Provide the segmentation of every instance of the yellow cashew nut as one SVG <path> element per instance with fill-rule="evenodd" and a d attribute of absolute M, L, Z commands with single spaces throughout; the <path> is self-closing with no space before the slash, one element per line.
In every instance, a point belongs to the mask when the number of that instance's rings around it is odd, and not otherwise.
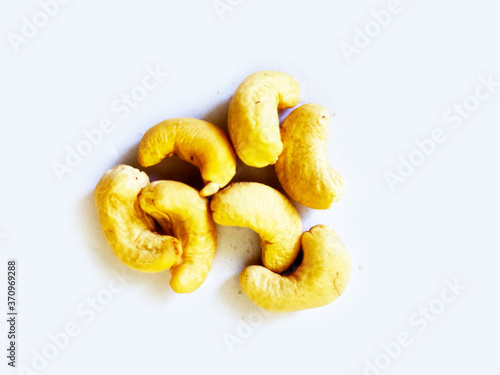
<path fill-rule="evenodd" d="M 316 209 L 326 209 L 332 206 L 344 193 L 343 179 L 328 163 L 326 148 L 329 130 L 329 112 L 323 107 L 316 104 L 305 104 L 291 112 L 283 122 L 281 128 L 281 137 L 284 148 L 275 166 L 277 176 L 283 188 L 289 196 L 298 202 L 308 207 Z"/>
<path fill-rule="evenodd" d="M 144 168 L 157 164 L 164 159 L 175 154 L 181 159 L 197 166 L 206 185 L 199 193 L 203 196 L 210 196 L 229 183 L 236 171 L 236 157 L 229 140 L 222 130 L 209 122 L 190 118 L 176 118 L 164 121 L 150 128 L 144 135 L 140 143 L 138 151 L 138 161 Z"/>
<path fill-rule="evenodd" d="M 242 161 L 249 166 L 258 167 L 264 167 L 275 163 L 283 148 L 280 138 L 278 110 L 292 107 L 298 104 L 300 88 L 298 83 L 290 76 L 284 73 L 273 71 L 260 71 L 249 76 L 239 85 L 230 104 L 228 114 L 228 131 L 236 152 Z"/>
<path fill-rule="evenodd" d="M 216 227 L 206 198 L 200 196 L 197 190 L 180 182 L 172 181 L 156 181 L 145 187 L 140 195 L 140 205 L 143 210 L 154 218 L 165 227 L 173 232 L 173 236 L 180 240 L 183 250 L 182 258 L 170 270 L 172 276 L 170 282 L 172 289 L 178 293 L 189 293 L 197 289 L 205 280 L 210 270 L 216 251 L 217 240 Z"/>
<path fill-rule="evenodd" d="M 240 276 L 240 283 L 245 294 L 257 305 L 269 311 L 278 312 L 288 312 L 314 308 L 326 305 L 332 302 L 343 293 L 350 279 L 351 267 L 350 257 L 344 245 L 334 231 L 324 225 L 318 225 L 302 235 L 303 260 L 299 267 L 290 275 L 284 276 L 277 274 L 262 266 L 250 266 L 244 269 Z"/>
<path fill-rule="evenodd" d="M 222 225 L 247 227 L 257 232 L 260 236 L 262 251 L 262 260 L 264 265 L 275 272 L 281 273 L 287 270 L 293 263 L 300 249 L 300 239 L 302 232 L 302 223 L 299 215 L 288 199 L 275 189 L 263 184 L 252 182 L 233 183 L 213 197 L 211 205 L 215 222 Z"/>
<path fill-rule="evenodd" d="M 139 196 L 143 188 L 150 182 L 147 175 L 132 167 L 125 165 L 118 165 L 105 173 L 97 184 L 94 194 L 96 206 L 103 231 L 113 251 L 121 261 L 131 268 L 145 272 L 158 272 L 169 268 L 179 260 L 182 254 L 182 246 L 179 240 L 170 236 L 157 234 L 158 227 L 153 218 L 142 211 L 139 205 Z"/>

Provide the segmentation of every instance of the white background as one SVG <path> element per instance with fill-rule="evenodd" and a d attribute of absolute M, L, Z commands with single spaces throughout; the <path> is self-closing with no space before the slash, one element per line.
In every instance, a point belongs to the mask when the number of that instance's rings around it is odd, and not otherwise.
<path fill-rule="evenodd" d="M 499 192 L 500 86 L 454 129 L 443 118 L 444 113 L 476 92 L 480 76 L 500 82 L 499 7 L 493 0 L 401 1 L 403 10 L 349 62 L 340 48 L 342 42 L 353 44 L 357 26 L 362 29 L 373 17 L 370 12 L 387 9 L 387 1 L 243 1 L 219 17 L 211 1 L 74 1 L 60 7 L 58 13 L 16 52 L 9 40 L 9 32 L 21 35 L 24 16 L 30 19 L 42 8 L 35 2 L 3 1 L 0 6 L 0 95 L 1 105 L 0 283 L 2 311 L 6 311 L 7 259 L 18 259 L 18 364 L 32 370 L 19 373 L 68 374 L 191 374 L 197 372 L 232 374 L 277 373 L 364 374 L 367 361 L 384 363 L 382 344 L 395 341 L 402 332 L 408 332 L 413 340 L 380 372 L 386 374 L 447 374 L 498 373 L 499 331 Z M 169 272 L 151 275 L 130 271 L 114 257 L 101 232 L 93 203 L 93 190 L 102 173 L 120 162 L 137 166 L 134 153 L 144 131 L 163 119 L 183 116 L 205 119 L 225 128 L 228 102 L 240 82 L 249 74 L 266 68 L 290 73 L 301 85 L 301 103 L 317 102 L 334 113 L 328 145 L 330 163 L 345 177 L 347 193 L 330 211 L 314 211 L 297 205 L 306 230 L 318 223 L 328 224 L 342 237 L 353 259 L 353 277 L 345 294 L 330 306 L 291 314 L 263 314 L 241 292 L 237 278 L 244 265 L 256 263 L 260 255 L 257 236 L 249 230 L 219 227 L 219 248 L 213 267 L 204 285 L 191 295 L 177 295 L 169 289 Z M 111 118 L 115 128 L 60 183 L 51 164 L 65 161 L 68 146 L 74 148 L 85 138 L 82 132 L 97 127 L 102 118 Z M 436 127 L 444 129 L 447 139 L 391 192 L 384 173 L 397 173 L 400 155 L 406 158 L 416 149 L 415 140 L 428 138 Z M 114 101 L 141 83 L 148 65 L 170 74 L 124 119 L 111 110 Z M 435 306 L 447 280 L 467 287 L 422 331 L 408 319 L 422 307 Z M 118 272 L 130 281 L 90 322 L 76 310 L 107 288 Z M 32 358 L 52 344 L 48 334 L 61 332 L 70 321 L 78 325 L 80 332 L 38 371 L 33 371 Z M 197 169 L 177 161 L 168 161 L 151 171 L 152 178 L 171 178 L 200 184 Z M 257 180 L 277 186 L 272 167 L 261 170 L 246 169 L 237 177 L 241 180 Z M 0 326 L 1 373 L 18 373 L 6 365 L 7 315 Z M 246 336 L 231 347 L 226 343 L 227 335 Z M 251 317 L 264 320 L 248 330 Z"/>

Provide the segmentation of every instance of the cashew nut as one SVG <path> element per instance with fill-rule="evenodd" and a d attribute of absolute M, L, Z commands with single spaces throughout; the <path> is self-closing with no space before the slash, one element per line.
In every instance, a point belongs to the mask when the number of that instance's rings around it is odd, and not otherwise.
<path fill-rule="evenodd" d="M 250 266 L 244 269 L 240 276 L 240 283 L 245 294 L 257 305 L 269 311 L 278 312 L 288 312 L 314 308 L 326 305 L 332 302 L 343 293 L 350 279 L 351 267 L 350 257 L 344 245 L 334 231 L 324 225 L 318 225 L 302 235 L 303 261 L 292 275 L 284 276 L 277 274 L 262 266 Z"/>
<path fill-rule="evenodd" d="M 143 210 L 157 220 L 160 224 L 173 232 L 173 236 L 180 240 L 183 250 L 182 258 L 171 269 L 171 276 L 170 284 L 173 290 L 178 293 L 189 293 L 197 289 L 205 280 L 209 272 L 215 255 L 217 240 L 216 227 L 206 198 L 200 196 L 197 190 L 180 182 L 172 181 L 156 181 L 145 187 L 140 195 L 140 205 Z"/>
<path fill-rule="evenodd" d="M 144 135 L 140 143 L 138 151 L 138 161 L 144 168 L 157 164 L 162 160 L 175 154 L 181 159 L 197 166 L 200 170 L 205 186 L 199 193 L 203 196 L 210 196 L 229 183 L 236 171 L 236 157 L 230 142 L 224 132 L 216 126 L 208 122 L 190 118 L 176 118 L 164 121 L 150 128 Z"/>
<path fill-rule="evenodd" d="M 292 111 L 283 122 L 281 128 L 281 137 L 284 148 L 275 166 L 275 170 L 282 187 L 291 198 L 308 207 L 316 209 L 327 209 L 340 199 L 344 192 L 343 179 L 328 163 L 326 148 L 329 130 L 329 112 L 323 107 L 316 104 L 305 104 Z"/>
<path fill-rule="evenodd" d="M 273 71 L 260 71 L 249 76 L 240 84 L 235 93 L 229 107 L 228 118 L 228 131 L 236 152 L 242 161 L 249 166 L 258 167 L 263 167 L 274 164 L 282 151 L 283 146 L 280 137 L 278 110 L 292 107 L 298 104 L 300 87 L 298 83 L 290 76 L 284 73 Z"/>
<path fill-rule="evenodd" d="M 158 272 L 169 268 L 179 260 L 182 254 L 182 246 L 180 241 L 173 237 L 156 233 L 158 228 L 153 218 L 142 211 L 139 205 L 139 195 L 144 187 L 150 182 L 147 175 L 132 167 L 125 165 L 118 165 L 105 173 L 97 184 L 94 194 L 96 206 L 103 231 L 113 251 L 121 261 L 131 268 L 145 272 Z"/>
<path fill-rule="evenodd" d="M 263 263 L 267 268 L 279 273 L 286 271 L 293 263 L 300 249 L 300 239 L 302 232 L 302 223 L 299 215 L 288 199 L 278 191 L 266 185 L 252 182 L 233 183 L 213 197 L 211 205 L 215 222 L 222 225 L 247 227 L 257 232 L 260 236 Z"/>

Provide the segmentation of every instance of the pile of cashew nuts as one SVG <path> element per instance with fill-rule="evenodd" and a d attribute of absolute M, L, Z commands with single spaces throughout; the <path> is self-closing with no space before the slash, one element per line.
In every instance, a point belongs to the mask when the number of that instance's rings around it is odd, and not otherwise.
<path fill-rule="evenodd" d="M 305 104 L 292 111 L 280 125 L 278 110 L 295 107 L 299 101 L 299 84 L 289 75 L 274 71 L 261 71 L 248 76 L 238 87 L 229 106 L 228 119 L 229 139 L 220 128 L 208 122 L 191 118 L 177 118 L 164 121 L 151 128 L 144 134 L 138 149 L 138 162 L 144 167 L 152 166 L 173 155 L 198 167 L 205 185 L 201 191 L 180 182 L 167 180 L 151 182 L 147 174 L 127 165 L 118 165 L 105 173 L 95 187 L 95 201 L 101 226 L 114 253 L 127 267 L 144 272 L 158 272 L 171 269 L 170 285 L 176 293 L 190 293 L 200 287 L 209 273 L 216 253 L 217 241 L 216 224 L 251 228 L 259 234 L 262 250 L 262 265 L 252 265 L 243 270 L 239 278 L 243 291 L 257 305 L 269 311 L 285 312 L 315 308 L 329 304 L 342 294 L 350 280 L 351 264 L 349 253 L 335 232 L 325 225 L 318 225 L 303 233 L 301 219 L 295 208 L 286 196 L 269 186 L 254 182 L 240 182 L 230 183 L 236 172 L 236 155 L 247 165 L 259 168 L 274 164 L 277 177 L 288 196 L 305 206 L 316 209 L 328 209 L 344 194 L 342 177 L 329 166 L 326 149 L 330 116 L 326 109 L 316 104 Z M 290 270 L 302 251 L 302 262 Z"/>

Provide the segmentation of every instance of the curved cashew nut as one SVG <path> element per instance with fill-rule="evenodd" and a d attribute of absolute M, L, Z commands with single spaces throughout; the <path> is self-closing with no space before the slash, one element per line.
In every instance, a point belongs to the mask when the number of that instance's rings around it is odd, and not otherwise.
<path fill-rule="evenodd" d="M 143 210 L 154 218 L 169 230 L 173 231 L 173 236 L 180 240 L 183 250 L 182 258 L 171 269 L 171 276 L 170 284 L 173 290 L 178 293 L 189 293 L 197 289 L 205 280 L 209 272 L 215 255 L 217 240 L 216 227 L 206 198 L 200 196 L 197 190 L 180 182 L 172 181 L 156 181 L 145 187 L 140 195 L 140 205 Z"/>
<path fill-rule="evenodd" d="M 118 165 L 105 173 L 97 184 L 94 194 L 96 206 L 103 231 L 113 251 L 121 261 L 131 268 L 145 272 L 158 272 L 169 268 L 179 260 L 182 254 L 182 247 L 180 241 L 171 236 L 159 235 L 157 231 L 158 227 L 153 219 L 142 211 L 139 205 L 139 195 L 144 187 L 150 182 L 147 175 L 132 167 L 125 165 Z"/>
<path fill-rule="evenodd" d="M 140 143 L 138 151 L 138 161 L 144 168 L 157 164 L 164 159 L 175 154 L 181 159 L 197 166 L 206 185 L 199 193 L 203 196 L 208 196 L 215 193 L 230 182 L 236 171 L 236 158 L 232 147 L 225 133 L 218 127 L 208 122 L 190 118 L 177 118 L 164 121 L 150 128 L 144 135 Z"/>
<path fill-rule="evenodd" d="M 305 104 L 292 111 L 283 122 L 281 128 L 281 137 L 284 148 L 275 166 L 275 170 L 282 187 L 291 198 L 308 207 L 316 209 L 327 209 L 340 199 L 344 192 L 343 179 L 328 163 L 326 148 L 329 130 L 329 112 L 323 107 L 316 104 Z"/>
<path fill-rule="evenodd" d="M 228 114 L 228 131 L 236 152 L 242 161 L 249 166 L 258 167 L 264 167 L 275 163 L 283 148 L 280 138 L 278 110 L 292 107 L 298 104 L 300 88 L 298 83 L 290 76 L 284 73 L 273 71 L 260 71 L 249 76 L 239 85 L 230 104 Z"/>
<path fill-rule="evenodd" d="M 257 305 L 269 311 L 280 312 L 288 312 L 314 308 L 326 305 L 332 302 L 342 294 L 350 280 L 351 266 L 350 257 L 344 245 L 334 231 L 324 225 L 319 225 L 312 228 L 309 232 L 305 232 L 302 237 L 303 260 L 300 266 L 290 276 L 281 276 L 261 266 L 250 266 L 244 269 L 240 276 L 240 283 L 245 294 Z"/>
<path fill-rule="evenodd" d="M 211 205 L 215 222 L 222 225 L 247 227 L 257 232 L 260 236 L 262 251 L 262 260 L 264 265 L 275 272 L 281 273 L 287 270 L 293 263 L 300 249 L 300 239 L 302 232 L 302 223 L 299 215 L 288 199 L 275 189 L 263 184 L 252 182 L 233 183 L 213 197 Z"/>

